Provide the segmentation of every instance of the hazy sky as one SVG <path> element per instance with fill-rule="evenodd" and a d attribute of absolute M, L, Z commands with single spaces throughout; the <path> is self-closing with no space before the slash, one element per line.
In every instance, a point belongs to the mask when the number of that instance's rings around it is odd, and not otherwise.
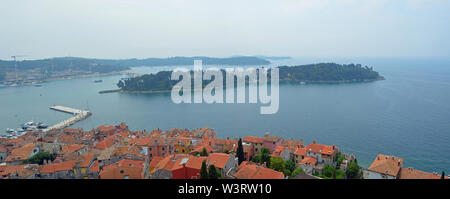
<path fill-rule="evenodd" d="M 2 0 L 0 6 L 0 59 L 10 59 L 11 55 L 27 55 L 26 59 L 68 56 L 111 58 L 190 56 L 200 55 L 224 57 L 235 55 L 261 55 L 330 57 L 337 56 L 450 56 L 450 0 L 283 0 L 221 0 L 134 0 Z"/>

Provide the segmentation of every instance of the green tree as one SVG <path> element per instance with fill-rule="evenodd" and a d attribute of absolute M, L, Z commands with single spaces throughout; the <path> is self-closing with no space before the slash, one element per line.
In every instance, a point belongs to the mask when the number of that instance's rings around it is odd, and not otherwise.
<path fill-rule="evenodd" d="M 24 163 L 29 164 L 38 164 L 42 165 L 44 161 L 45 160 L 49 160 L 53 161 L 55 159 L 55 155 L 48 152 L 40 152 L 34 155 L 30 158 L 26 160 L 23 161 Z"/>
<path fill-rule="evenodd" d="M 220 175 L 221 175 L 219 171 L 218 170 L 214 165 L 210 165 L 208 173 L 208 178 L 211 179 L 219 179 Z"/>
<path fill-rule="evenodd" d="M 261 148 L 260 152 L 254 157 L 255 161 L 254 159 L 255 162 L 263 164 L 266 163 L 266 165 L 269 169 L 270 167 L 270 159 L 271 161 L 270 150 L 267 148 L 263 148 L 265 147 Z"/>
<path fill-rule="evenodd" d="M 360 177 L 360 168 L 358 164 L 356 163 L 358 162 L 353 161 L 349 163 L 346 171 L 346 175 L 348 179 L 359 179 Z"/>
<path fill-rule="evenodd" d="M 208 156 L 208 153 L 205 147 L 203 147 L 202 152 L 201 151 L 200 156 Z"/>
<path fill-rule="evenodd" d="M 305 173 L 301 167 L 296 168 L 291 174 L 291 177 L 294 177 L 301 173 L 304 174 Z"/>
<path fill-rule="evenodd" d="M 207 168 L 205 160 L 204 162 L 203 160 L 200 172 L 200 179 L 207 179 L 209 178 Z"/>
<path fill-rule="evenodd" d="M 344 179 L 345 177 L 345 172 L 343 170 L 337 169 L 335 171 L 336 178 L 334 179 Z"/>
<path fill-rule="evenodd" d="M 336 179 L 336 169 L 337 171 L 336 166 L 333 171 L 332 179 Z"/>
<path fill-rule="evenodd" d="M 277 171 L 282 172 L 286 169 L 285 161 L 280 157 L 271 157 L 270 160 L 270 168 L 271 168 Z"/>
<path fill-rule="evenodd" d="M 337 166 L 340 167 L 341 163 L 345 160 L 345 156 L 339 154 L 337 157 L 337 161 L 335 162 L 337 162 Z"/>
<path fill-rule="evenodd" d="M 322 175 L 328 178 L 331 178 L 333 175 L 335 169 L 333 169 L 335 168 L 329 165 L 325 165 L 322 171 Z"/>
<path fill-rule="evenodd" d="M 242 144 L 242 140 L 243 139 L 239 138 L 238 145 L 236 152 L 236 156 L 238 157 L 238 165 L 240 165 L 244 160 L 245 162 L 244 152 Z"/>
<path fill-rule="evenodd" d="M 287 160 L 285 164 L 286 164 L 286 169 L 287 169 L 291 172 L 293 172 L 296 168 L 295 169 L 295 164 L 293 160 Z"/>

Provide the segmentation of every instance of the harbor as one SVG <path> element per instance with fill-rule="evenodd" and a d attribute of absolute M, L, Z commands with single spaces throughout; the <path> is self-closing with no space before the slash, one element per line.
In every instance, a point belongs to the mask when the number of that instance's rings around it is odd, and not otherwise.
<path fill-rule="evenodd" d="M 61 122 L 60 122 L 52 126 L 48 126 L 47 124 L 40 122 L 36 122 L 32 120 L 21 125 L 20 128 L 15 129 L 11 128 L 6 128 L 6 134 L 7 132 L 6 138 L 10 138 L 12 139 L 17 138 L 24 135 L 28 132 L 32 132 L 36 131 L 47 132 L 53 130 L 57 130 L 66 128 L 71 126 L 87 118 L 93 114 L 90 111 L 74 109 L 69 107 L 61 106 L 50 106 L 49 108 L 52 110 L 70 114 L 74 116 Z"/>

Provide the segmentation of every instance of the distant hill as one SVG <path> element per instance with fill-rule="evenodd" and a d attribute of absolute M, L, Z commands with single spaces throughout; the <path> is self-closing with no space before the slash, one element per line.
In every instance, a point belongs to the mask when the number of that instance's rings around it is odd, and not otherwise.
<path fill-rule="evenodd" d="M 274 60 L 279 60 L 292 59 L 292 57 L 286 56 L 271 56 L 257 55 L 256 57 L 263 59 Z"/>
<path fill-rule="evenodd" d="M 333 63 L 322 63 L 316 64 L 294 66 L 279 66 L 279 73 L 280 81 L 285 82 L 299 82 L 322 83 L 360 82 L 381 80 L 384 79 L 379 73 L 375 71 L 370 67 L 363 67 L 359 64 L 340 65 Z M 152 91 L 150 92 L 169 91 L 178 81 L 171 81 L 170 79 L 172 71 L 162 71 L 155 74 L 147 74 L 140 76 L 119 81 L 117 85 L 122 91 L 129 92 L 145 92 Z M 226 71 L 222 70 L 223 76 L 224 85 L 226 80 L 224 73 Z M 211 81 L 203 81 L 203 87 L 210 82 Z"/>
<path fill-rule="evenodd" d="M 30 60 L 17 61 L 18 70 L 24 70 L 37 69 L 41 70 L 50 69 L 59 71 L 71 69 L 74 70 L 87 70 L 95 72 L 109 72 L 126 70 L 130 67 L 141 66 L 148 66 L 193 65 L 194 60 L 202 60 L 204 65 L 266 65 L 271 63 L 267 60 L 256 57 L 250 57 L 246 56 L 225 58 L 221 58 L 203 57 L 199 56 L 197 57 L 174 57 L 166 58 L 128 59 L 96 59 L 90 58 L 68 57 L 54 58 L 50 59 Z M 0 60 L 0 71 L 14 71 L 14 61 L 8 61 Z"/>

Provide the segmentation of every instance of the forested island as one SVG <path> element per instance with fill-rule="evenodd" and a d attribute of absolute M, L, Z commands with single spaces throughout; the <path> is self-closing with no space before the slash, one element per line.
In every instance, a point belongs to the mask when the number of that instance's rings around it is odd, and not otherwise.
<path fill-rule="evenodd" d="M 331 83 L 354 82 L 374 81 L 385 79 L 378 72 L 374 71 L 372 67 L 364 66 L 364 67 L 360 64 L 354 64 L 342 65 L 334 63 L 321 63 L 317 64 L 313 64 L 296 66 L 279 66 L 279 73 L 280 81 L 297 82 L 324 83 Z"/>
<path fill-rule="evenodd" d="M 315 64 L 295 66 L 282 66 L 278 67 L 280 80 L 282 82 L 297 82 L 320 83 L 333 83 L 356 82 L 363 82 L 381 80 L 385 77 L 380 76 L 378 72 L 374 71 L 372 67 L 363 66 L 359 64 L 354 64 L 342 65 L 334 63 L 318 63 L 320 64 Z M 123 92 L 160 92 L 169 91 L 179 81 L 171 80 L 170 79 L 172 71 L 162 71 L 155 74 L 147 74 L 140 76 L 119 81 L 117 85 L 121 90 Z M 210 82 L 203 80 L 203 87 Z M 225 83 L 225 74 L 223 80 Z M 224 75 L 224 70 L 221 71 Z"/>

